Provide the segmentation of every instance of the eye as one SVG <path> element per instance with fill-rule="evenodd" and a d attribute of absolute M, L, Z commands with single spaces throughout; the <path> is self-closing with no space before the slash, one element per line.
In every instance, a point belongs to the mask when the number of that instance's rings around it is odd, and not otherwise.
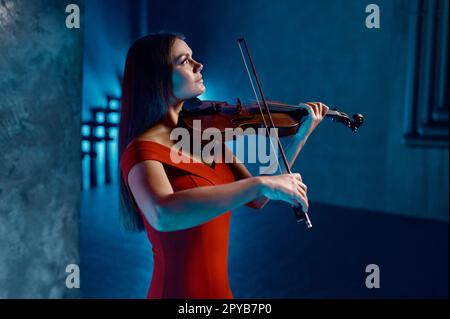
<path fill-rule="evenodd" d="M 188 64 L 186 63 L 190 60 L 186 59 L 182 61 L 181 64 Z"/>

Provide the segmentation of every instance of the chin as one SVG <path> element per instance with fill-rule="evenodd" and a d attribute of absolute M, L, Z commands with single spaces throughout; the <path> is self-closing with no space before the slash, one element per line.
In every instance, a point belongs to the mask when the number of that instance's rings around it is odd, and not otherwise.
<path fill-rule="evenodd" d="M 205 94 L 206 89 L 202 89 L 204 90 L 199 90 L 192 96 L 194 97 L 198 97 L 198 96 L 203 94 L 204 92 Z"/>
<path fill-rule="evenodd" d="M 192 90 L 188 93 L 185 94 L 183 99 L 189 99 L 197 97 L 200 95 L 201 95 L 206 91 L 206 87 L 202 88 L 204 89 L 199 89 L 197 86 L 197 88 Z"/>

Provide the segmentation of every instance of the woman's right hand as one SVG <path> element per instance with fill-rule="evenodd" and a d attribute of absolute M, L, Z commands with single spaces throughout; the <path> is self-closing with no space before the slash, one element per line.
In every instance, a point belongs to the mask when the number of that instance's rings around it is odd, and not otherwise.
<path fill-rule="evenodd" d="M 263 195 L 269 199 L 274 200 L 281 200 L 289 203 L 293 206 L 301 205 L 304 212 L 308 212 L 309 205 L 307 195 L 307 187 L 302 181 L 301 175 L 298 173 L 293 173 L 291 174 L 284 174 L 272 176 L 260 176 L 262 187 L 262 191 Z"/>

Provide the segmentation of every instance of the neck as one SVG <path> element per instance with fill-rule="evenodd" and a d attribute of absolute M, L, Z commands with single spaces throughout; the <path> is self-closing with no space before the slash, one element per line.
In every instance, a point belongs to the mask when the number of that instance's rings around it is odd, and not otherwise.
<path fill-rule="evenodd" d="M 170 133 L 173 129 L 177 127 L 180 112 L 184 103 L 184 100 L 180 100 L 168 106 L 168 112 L 165 118 L 160 121 L 159 123 L 155 124 L 152 130 L 157 132 L 159 133 L 157 134 L 162 133 L 170 135 Z"/>
<path fill-rule="evenodd" d="M 168 113 L 166 117 L 163 121 L 171 129 L 175 128 L 178 124 L 179 114 L 183 106 L 184 102 L 184 100 L 179 100 L 168 107 Z"/>

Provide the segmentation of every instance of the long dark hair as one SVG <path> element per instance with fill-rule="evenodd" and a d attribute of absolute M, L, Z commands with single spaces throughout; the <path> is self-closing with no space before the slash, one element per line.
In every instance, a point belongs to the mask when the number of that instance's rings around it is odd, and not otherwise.
<path fill-rule="evenodd" d="M 128 52 L 126 60 L 122 85 L 122 97 L 119 133 L 119 159 L 127 145 L 135 138 L 147 130 L 165 117 L 168 111 L 168 104 L 173 95 L 171 76 L 172 72 L 171 49 L 176 39 L 185 40 L 184 35 L 172 33 L 158 33 L 143 37 L 134 42 Z M 119 166 L 120 186 L 119 216 L 126 230 L 133 231 L 141 231 L 145 230 L 144 224 L 133 199 L 125 184 Z"/>

